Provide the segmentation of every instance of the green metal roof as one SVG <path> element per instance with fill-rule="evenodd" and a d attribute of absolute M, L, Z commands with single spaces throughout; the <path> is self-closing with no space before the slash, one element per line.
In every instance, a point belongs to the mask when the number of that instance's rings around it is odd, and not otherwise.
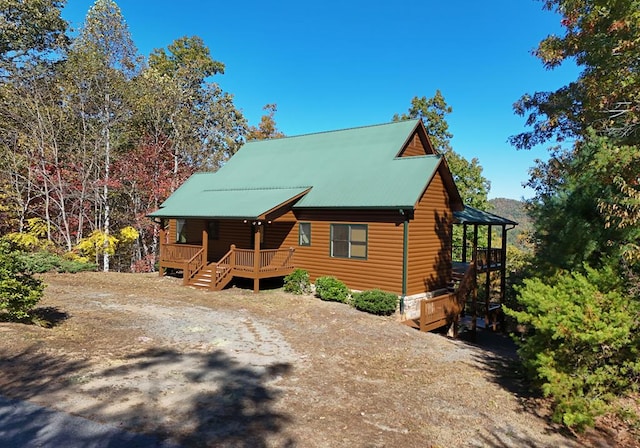
<path fill-rule="evenodd" d="M 216 173 L 197 173 L 186 182 L 150 216 L 163 217 L 257 217 L 274 206 L 277 201 L 282 203 L 310 188 L 308 192 L 295 204 L 293 208 L 413 208 L 435 173 L 442 160 L 442 156 L 436 155 L 400 158 L 396 156 L 418 126 L 418 119 L 401 122 L 269 140 L 248 142 Z"/>
<path fill-rule="evenodd" d="M 453 212 L 454 218 L 454 222 L 458 224 L 469 224 L 492 225 L 517 225 L 518 223 L 503 217 L 468 206 L 465 206 L 463 210 Z"/>

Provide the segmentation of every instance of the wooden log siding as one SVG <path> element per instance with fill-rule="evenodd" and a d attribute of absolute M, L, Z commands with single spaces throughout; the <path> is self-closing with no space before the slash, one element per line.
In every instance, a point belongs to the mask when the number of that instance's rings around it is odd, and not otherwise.
<path fill-rule="evenodd" d="M 427 154 L 427 153 L 418 133 L 416 132 L 400 154 L 401 158 L 402 157 L 423 156 Z"/>
<path fill-rule="evenodd" d="M 228 252 L 232 244 L 241 249 L 253 249 L 251 242 L 251 234 L 253 230 L 251 222 L 245 222 L 242 220 L 219 220 L 219 238 L 216 240 L 209 240 L 208 257 L 210 261 L 218 261 Z"/>
<path fill-rule="evenodd" d="M 451 275 L 451 244 L 452 212 L 450 206 L 450 201 L 439 170 L 424 193 L 414 213 L 414 219 L 409 222 L 409 230 L 407 295 L 413 295 L 446 287 Z"/>
<path fill-rule="evenodd" d="M 308 271 L 312 281 L 321 276 L 332 275 L 344 282 L 352 289 L 363 290 L 378 288 L 401 295 L 402 289 L 402 270 L 403 218 L 397 210 L 365 211 L 317 210 L 313 211 L 294 211 L 298 222 L 311 222 L 311 246 L 298 246 L 299 227 L 297 223 L 292 226 L 281 247 L 295 247 L 295 266 Z M 366 224 L 368 227 L 367 260 L 330 257 L 330 224 Z M 269 226 L 267 226 L 267 236 L 269 231 Z"/>

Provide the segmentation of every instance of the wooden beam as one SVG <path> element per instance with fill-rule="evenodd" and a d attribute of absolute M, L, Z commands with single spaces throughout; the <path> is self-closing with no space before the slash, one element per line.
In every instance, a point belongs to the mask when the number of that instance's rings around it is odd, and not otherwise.
<path fill-rule="evenodd" d="M 205 267 L 208 263 L 208 236 L 207 225 L 205 221 L 205 226 L 202 232 L 202 245 L 205 264 Z"/>
<path fill-rule="evenodd" d="M 501 270 L 500 272 L 501 276 L 500 285 L 501 283 L 500 300 L 501 304 L 504 304 L 506 291 L 506 270 L 507 248 L 507 232 L 506 225 L 502 224 L 502 243 L 501 266 Z"/>
<path fill-rule="evenodd" d="M 258 294 L 259 290 L 259 278 L 258 274 L 259 272 L 260 252 L 261 248 L 260 241 L 261 226 L 259 226 L 257 222 L 254 225 L 254 255 L 253 262 L 254 260 L 253 271 L 253 275 L 254 285 L 253 292 Z"/>
<path fill-rule="evenodd" d="M 474 286 L 472 296 L 473 300 L 472 331 L 472 337 L 475 341 L 476 336 L 477 326 L 477 300 L 478 296 L 477 281 L 477 272 L 474 275 Z M 474 223 L 473 246 L 473 261 L 477 270 L 478 262 L 477 258 L 478 252 L 477 248 L 478 244 L 478 225 Z"/>
<path fill-rule="evenodd" d="M 487 229 L 487 264 L 485 284 L 486 293 L 485 298 L 485 328 L 488 328 L 489 322 L 490 288 L 491 261 L 492 235 L 492 226 L 488 224 Z"/>
<path fill-rule="evenodd" d="M 165 269 L 162 263 L 165 247 L 164 247 L 166 243 L 166 231 L 162 227 L 159 232 L 159 261 L 160 259 L 159 268 L 159 276 L 163 276 L 165 272 Z"/>
<path fill-rule="evenodd" d="M 462 249 L 462 262 L 465 263 L 467 262 L 467 224 L 463 224 L 463 230 Z"/>

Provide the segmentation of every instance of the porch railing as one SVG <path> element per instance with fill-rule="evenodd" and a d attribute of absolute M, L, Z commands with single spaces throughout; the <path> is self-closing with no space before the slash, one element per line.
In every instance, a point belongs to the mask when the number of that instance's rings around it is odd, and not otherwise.
<path fill-rule="evenodd" d="M 161 251 L 161 256 L 160 261 L 186 261 L 190 260 L 202 249 L 202 245 L 179 244 L 171 243 L 162 244 Z"/>
<path fill-rule="evenodd" d="M 499 248 L 493 248 L 479 247 L 477 251 L 477 260 L 475 260 L 476 264 L 479 268 L 483 268 L 487 266 L 496 266 L 502 264 L 502 250 Z M 462 252 L 463 246 L 453 246 L 452 255 L 452 260 L 455 262 L 459 262 L 463 261 Z M 467 249 L 467 262 L 473 259 L 473 252 L 472 248 L 468 246 Z"/>
<path fill-rule="evenodd" d="M 287 249 L 271 249 L 261 250 L 259 254 L 259 258 L 257 267 L 259 272 L 278 271 L 276 270 L 293 268 L 293 258 L 294 248 Z M 255 262 L 255 251 L 248 249 L 234 249 L 235 259 L 235 269 L 241 271 L 250 272 L 254 272 L 256 267 Z"/>

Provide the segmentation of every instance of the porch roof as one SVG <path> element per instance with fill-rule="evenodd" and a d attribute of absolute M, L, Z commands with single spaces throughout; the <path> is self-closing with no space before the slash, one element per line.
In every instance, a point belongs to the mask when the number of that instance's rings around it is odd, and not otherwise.
<path fill-rule="evenodd" d="M 491 225 L 518 225 L 518 223 L 509 219 L 484 211 L 466 205 L 462 211 L 453 211 L 454 219 L 454 223 L 459 224 L 468 224 Z"/>
<path fill-rule="evenodd" d="M 255 219 L 262 218 L 269 212 L 295 200 L 308 191 L 309 187 L 296 187 L 292 188 L 246 189 L 206 189 L 191 191 L 178 191 L 165 202 L 163 207 L 149 215 L 150 217 L 169 218 L 183 217 L 190 218 Z"/>

